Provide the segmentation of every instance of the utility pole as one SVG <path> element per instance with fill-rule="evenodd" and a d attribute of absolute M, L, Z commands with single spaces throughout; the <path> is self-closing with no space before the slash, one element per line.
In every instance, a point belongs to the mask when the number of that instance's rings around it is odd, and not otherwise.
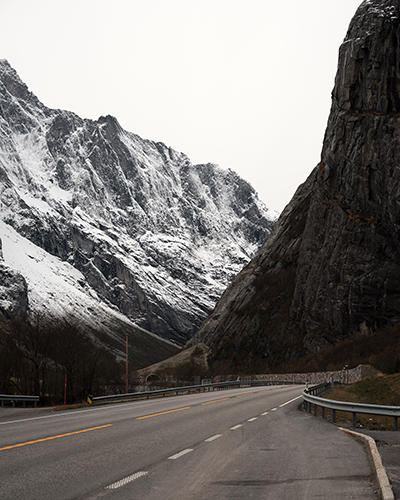
<path fill-rule="evenodd" d="M 65 374 L 64 389 L 64 412 L 66 409 L 66 402 L 67 386 L 67 374 Z"/>
<path fill-rule="evenodd" d="M 128 334 L 126 334 L 126 376 L 125 374 L 126 382 L 126 395 L 128 392 Z"/>

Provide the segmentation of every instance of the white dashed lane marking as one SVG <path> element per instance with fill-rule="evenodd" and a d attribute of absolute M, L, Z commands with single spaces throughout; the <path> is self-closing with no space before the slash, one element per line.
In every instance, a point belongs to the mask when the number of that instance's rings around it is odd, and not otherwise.
<path fill-rule="evenodd" d="M 117 489 L 139 478 L 147 475 L 149 473 L 146 471 L 139 471 L 110 485 L 105 488 L 108 489 Z M 302 397 L 301 395 L 282 404 L 277 407 L 265 412 L 261 413 L 261 416 L 265 416 L 271 412 L 275 411 Z M 178 453 L 167 458 L 170 460 L 175 460 L 195 450 L 193 449 L 185 449 Z M 223 436 L 221 434 L 217 434 L 205 440 L 205 442 L 211 442 Z M 230 430 L 236 430 L 243 426 L 243 424 L 238 424 L 238 425 L 231 427 Z M 255 421 L 259 417 L 254 417 L 247 420 L 247 422 L 251 422 Z"/>
<path fill-rule="evenodd" d="M 148 474 L 148 472 L 146 471 L 140 471 L 136 473 L 129 476 L 106 487 L 106 489 L 116 489 L 121 487 L 128 483 L 129 483 L 139 478 Z"/>
<path fill-rule="evenodd" d="M 168 457 L 168 459 L 173 460 L 177 459 L 193 451 L 193 449 L 186 449 L 172 456 Z"/>
<path fill-rule="evenodd" d="M 217 439 L 222 436 L 222 434 L 219 434 L 215 435 L 205 440 L 205 442 L 211 442 Z"/>

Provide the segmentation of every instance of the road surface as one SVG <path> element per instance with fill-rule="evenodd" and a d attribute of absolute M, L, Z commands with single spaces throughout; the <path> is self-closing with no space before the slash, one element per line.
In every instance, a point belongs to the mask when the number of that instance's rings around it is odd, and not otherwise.
<path fill-rule="evenodd" d="M 164 398 L 109 405 L 23 418 L 0 421 L 0 499 L 5 500 L 61 500 L 68 499 L 201 500 L 266 499 L 293 500 L 319 498 L 328 499 L 376 499 L 373 474 L 362 446 L 330 424 L 298 410 L 303 386 L 278 386 L 241 389 Z"/>

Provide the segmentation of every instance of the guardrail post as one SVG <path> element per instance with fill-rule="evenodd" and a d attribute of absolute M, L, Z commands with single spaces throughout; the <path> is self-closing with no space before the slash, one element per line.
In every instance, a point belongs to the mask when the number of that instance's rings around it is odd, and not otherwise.
<path fill-rule="evenodd" d="M 322 384 L 321 386 L 317 386 L 304 391 L 303 392 L 303 406 L 305 410 L 311 413 L 311 405 L 314 404 L 314 415 L 317 416 L 317 405 L 322 407 L 322 418 L 326 418 L 326 408 L 331 409 L 332 411 L 332 422 L 336 424 L 336 410 L 352 413 L 352 427 L 356 429 L 357 425 L 356 417 L 358 412 L 367 414 L 392 416 L 394 419 L 394 430 L 398 432 L 398 418 L 400 415 L 400 407 L 376 405 L 371 404 L 371 405 L 364 404 L 343 402 L 328 400 L 315 396 L 315 392 L 319 394 L 324 391 L 322 386 L 329 386 L 329 384 Z"/>

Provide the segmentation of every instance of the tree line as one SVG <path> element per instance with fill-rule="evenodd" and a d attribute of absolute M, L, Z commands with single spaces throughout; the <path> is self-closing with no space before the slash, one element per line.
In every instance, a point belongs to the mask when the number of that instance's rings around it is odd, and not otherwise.
<path fill-rule="evenodd" d="M 121 393 L 125 391 L 125 362 L 118 362 L 114 355 L 106 349 L 99 339 L 99 333 L 88 332 L 74 320 L 69 318 L 50 318 L 38 313 L 34 318 L 14 320 L 5 327 L 0 325 L 0 394 L 14 394 L 39 395 L 41 404 L 61 404 L 64 400 L 65 379 L 67 381 L 66 396 L 68 404 L 86 401 L 87 395 L 92 394 Z"/>

